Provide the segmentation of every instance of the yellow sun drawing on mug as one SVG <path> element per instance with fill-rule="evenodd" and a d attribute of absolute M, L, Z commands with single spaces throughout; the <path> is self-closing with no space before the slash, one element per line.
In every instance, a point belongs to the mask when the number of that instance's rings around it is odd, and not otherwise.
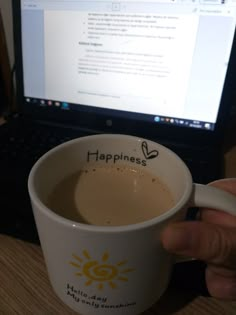
<path fill-rule="evenodd" d="M 85 277 L 86 279 L 85 285 L 89 286 L 96 283 L 98 289 L 101 290 L 104 288 L 104 284 L 107 283 L 109 287 L 113 289 L 117 288 L 117 282 L 121 281 L 122 282 L 128 282 L 128 274 L 134 271 L 134 269 L 126 267 L 127 262 L 126 260 L 120 261 L 115 264 L 109 264 L 109 255 L 106 251 L 102 256 L 100 262 L 92 259 L 88 251 L 84 249 L 82 257 L 75 254 L 71 254 L 75 260 L 68 263 L 80 270 L 74 274 L 79 277 Z"/>

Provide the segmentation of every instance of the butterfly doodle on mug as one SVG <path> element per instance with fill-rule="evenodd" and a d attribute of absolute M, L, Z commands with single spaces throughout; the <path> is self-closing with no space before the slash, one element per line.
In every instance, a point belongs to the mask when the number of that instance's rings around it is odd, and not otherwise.
<path fill-rule="evenodd" d="M 88 252 L 89 251 L 84 250 L 81 257 L 75 254 L 71 254 L 75 261 L 70 261 L 69 264 L 79 270 L 74 274 L 77 276 L 85 279 L 85 285 L 88 286 L 95 284 L 99 290 L 103 290 L 105 283 L 112 289 L 116 289 L 118 286 L 117 282 L 128 282 L 128 274 L 134 271 L 136 269 L 126 267 L 127 261 L 125 260 L 120 261 L 114 264 L 109 264 L 109 255 L 106 251 L 101 257 L 101 261 L 93 260 Z"/>

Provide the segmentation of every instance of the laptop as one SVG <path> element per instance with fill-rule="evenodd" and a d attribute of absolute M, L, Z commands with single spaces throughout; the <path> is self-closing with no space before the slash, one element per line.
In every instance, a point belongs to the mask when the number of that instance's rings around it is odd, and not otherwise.
<path fill-rule="evenodd" d="M 37 234 L 27 191 L 27 180 L 30 169 L 36 160 L 51 148 L 65 141 L 90 134 L 105 133 L 121 133 L 144 137 L 162 143 L 176 152 L 188 165 L 196 182 L 206 183 L 223 176 L 222 161 L 222 143 L 236 81 L 235 64 L 236 43 L 235 38 L 236 12 L 236 0 L 191 0 L 95 1 L 13 0 L 14 39 L 18 113 L 11 116 L 0 129 L 0 196 L 2 212 L 0 223 L 0 232 L 32 242 L 38 242 Z"/>

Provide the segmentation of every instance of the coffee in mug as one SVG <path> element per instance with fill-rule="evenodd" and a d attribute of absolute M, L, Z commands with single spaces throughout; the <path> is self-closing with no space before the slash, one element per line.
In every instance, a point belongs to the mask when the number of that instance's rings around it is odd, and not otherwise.
<path fill-rule="evenodd" d="M 160 215 L 174 206 L 174 200 L 168 187 L 157 177 L 144 168 L 140 168 L 124 164 L 112 166 L 99 166 L 94 164 L 86 166 L 84 169 L 67 176 L 57 184 L 51 193 L 48 198 L 47 206 L 58 214 L 68 219 L 87 224 L 105 226 L 117 226 L 137 223 L 151 219 Z"/>

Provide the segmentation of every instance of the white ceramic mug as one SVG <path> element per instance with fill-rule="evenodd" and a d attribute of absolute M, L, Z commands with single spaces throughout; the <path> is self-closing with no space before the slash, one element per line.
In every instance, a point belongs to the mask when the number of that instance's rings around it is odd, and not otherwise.
<path fill-rule="evenodd" d="M 225 211 L 232 214 L 236 214 L 236 198 L 230 194 L 209 186 L 193 184 L 190 172 L 181 159 L 174 153 L 168 149 L 156 143 L 131 136 L 121 135 L 96 135 L 81 138 L 67 142 L 53 149 L 40 158 L 31 171 L 29 178 L 28 186 L 40 240 L 46 263 L 50 280 L 56 293 L 64 303 L 80 314 L 99 315 L 113 314 L 132 315 L 141 313 L 153 305 L 167 288 L 175 258 L 164 250 L 160 241 L 160 234 L 163 228 L 171 221 L 184 220 L 188 207 L 208 207 Z M 123 164 L 144 168 L 162 180 L 169 188 L 175 200 L 175 204 L 173 208 L 156 218 L 137 224 L 113 227 L 95 226 L 71 221 L 56 214 L 45 206 L 45 202 L 49 194 L 58 182 L 68 175 L 83 168 L 87 164 L 92 162 L 106 165 Z"/>

